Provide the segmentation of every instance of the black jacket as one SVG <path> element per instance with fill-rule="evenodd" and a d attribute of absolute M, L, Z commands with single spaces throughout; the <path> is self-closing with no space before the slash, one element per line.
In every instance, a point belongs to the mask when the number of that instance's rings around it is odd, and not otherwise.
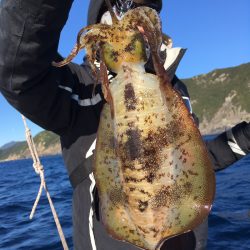
<path fill-rule="evenodd" d="M 84 180 L 88 179 L 84 188 L 89 189 L 89 175 L 92 171 L 91 162 L 91 157 L 85 157 L 95 138 L 101 110 L 104 102 L 100 86 L 96 87 L 96 93 L 92 97 L 93 83 L 90 67 L 86 64 L 78 65 L 73 63 L 61 68 L 56 68 L 51 65 L 51 61 L 61 59 L 57 52 L 60 33 L 67 19 L 72 0 L 2 0 L 0 4 L 0 88 L 1 92 L 10 104 L 32 121 L 47 130 L 53 131 L 60 136 L 63 156 L 74 189 Z M 206 143 L 216 170 L 225 168 L 242 157 L 242 154 L 235 154 L 228 144 L 228 139 L 225 133 Z M 241 123 L 233 129 L 233 134 L 241 149 L 247 154 L 250 150 L 250 123 Z M 189 97 L 186 86 L 175 76 L 172 82 L 175 88 L 184 96 Z M 73 220 L 76 227 L 80 205 L 76 201 L 73 205 Z M 85 196 L 82 201 L 85 207 L 91 207 L 91 197 Z M 90 239 L 86 240 L 84 249 L 90 249 Z M 88 229 L 81 233 L 86 237 L 89 233 Z M 83 218 L 83 222 L 89 214 L 87 210 Z"/>

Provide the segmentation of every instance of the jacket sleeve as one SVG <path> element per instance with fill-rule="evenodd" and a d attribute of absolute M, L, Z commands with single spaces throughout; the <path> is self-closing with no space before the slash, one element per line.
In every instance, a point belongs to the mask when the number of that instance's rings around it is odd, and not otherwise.
<path fill-rule="evenodd" d="M 214 165 L 214 170 L 221 170 L 231 165 L 238 160 L 242 158 L 250 152 L 250 123 L 244 122 L 238 124 L 231 129 L 219 135 L 214 139 L 206 142 L 212 160 Z"/>
<path fill-rule="evenodd" d="M 9 103 L 31 120 L 45 129 L 53 131 L 60 135 L 64 135 L 68 133 L 76 127 L 81 127 L 84 134 L 95 133 L 98 125 L 99 114 L 102 106 L 101 102 L 91 102 L 92 88 L 85 84 L 86 72 L 83 67 L 72 63 L 70 65 L 60 68 L 52 67 L 51 62 L 59 59 L 57 51 L 59 41 L 60 33 L 67 19 L 72 2 L 71 0 L 1 0 L 0 6 L 0 90 Z M 81 95 L 85 102 L 79 102 Z M 77 90 L 79 94 L 73 94 L 73 90 Z M 76 105 L 80 103 L 84 103 L 84 105 Z"/>

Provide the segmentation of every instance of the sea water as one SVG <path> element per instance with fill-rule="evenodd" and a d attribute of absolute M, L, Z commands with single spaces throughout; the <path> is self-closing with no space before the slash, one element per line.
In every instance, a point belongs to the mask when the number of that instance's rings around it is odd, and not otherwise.
<path fill-rule="evenodd" d="M 31 159 L 0 163 L 0 250 L 14 250 L 18 249 L 33 250 L 56 250 L 62 249 L 62 247 L 48 202 L 45 194 L 43 193 L 33 220 L 28 218 L 38 191 L 40 183 L 40 177 L 34 172 Z M 208 249 L 215 250 L 227 249 L 228 250 L 246 250 L 250 248 L 250 155 L 226 169 L 216 173 L 216 180 L 217 184 L 216 197 L 209 219 L 209 226 Z M 54 156 L 41 158 L 45 171 L 46 182 L 59 217 L 69 248 L 72 249 L 72 234 L 71 203 L 72 191 L 64 165 L 61 156 Z"/>

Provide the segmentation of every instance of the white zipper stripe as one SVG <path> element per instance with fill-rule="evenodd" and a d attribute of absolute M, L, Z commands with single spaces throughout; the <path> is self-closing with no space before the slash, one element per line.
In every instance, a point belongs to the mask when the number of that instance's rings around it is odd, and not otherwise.
<path fill-rule="evenodd" d="M 71 97 L 73 100 L 77 101 L 80 106 L 91 106 L 95 105 L 101 101 L 102 99 L 100 95 L 101 94 L 98 94 L 92 97 L 93 98 L 84 99 L 80 99 L 79 96 L 80 95 L 72 94 Z M 67 91 L 71 93 L 74 91 L 70 88 L 65 86 L 59 85 L 58 87 Z"/>
<path fill-rule="evenodd" d="M 93 151 L 95 150 L 96 144 L 96 139 L 95 139 L 87 152 L 85 156 L 86 159 L 93 155 Z"/>
<path fill-rule="evenodd" d="M 91 181 L 91 184 L 89 189 L 90 193 L 91 203 L 89 214 L 89 231 L 90 239 L 92 247 L 93 250 L 94 250 L 98 249 L 96 247 L 94 234 L 93 229 L 93 210 L 92 206 L 94 201 L 93 195 L 93 191 L 95 187 L 95 180 L 92 172 L 91 174 L 90 172 L 89 177 Z"/>

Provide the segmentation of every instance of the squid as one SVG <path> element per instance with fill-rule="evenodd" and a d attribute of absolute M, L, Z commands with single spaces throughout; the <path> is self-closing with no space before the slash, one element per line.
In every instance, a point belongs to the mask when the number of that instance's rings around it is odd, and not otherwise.
<path fill-rule="evenodd" d="M 53 62 L 54 66 L 60 67 L 70 62 L 81 49 L 85 48 L 87 57 L 94 74 L 101 83 L 103 92 L 106 102 L 101 113 L 94 159 L 94 175 L 96 180 L 100 201 L 101 220 L 109 234 L 115 239 L 128 242 L 146 250 L 156 250 L 160 248 L 164 241 L 172 237 L 189 231 L 200 225 L 208 215 L 211 209 L 215 191 L 215 178 L 208 152 L 197 127 L 181 96 L 172 86 L 159 55 L 161 43 L 171 43 L 170 39 L 162 34 L 160 17 L 156 11 L 148 7 L 138 7 L 128 11 L 119 21 L 116 17 L 108 0 L 106 0 L 112 19 L 112 25 L 104 24 L 96 24 L 83 28 L 78 34 L 77 43 L 68 57 L 60 62 Z M 145 64 L 149 58 L 150 53 L 153 61 L 155 75 L 145 72 Z M 116 76 L 109 82 L 107 70 L 114 72 Z M 100 62 L 100 70 L 97 69 L 94 63 L 97 57 Z"/>

